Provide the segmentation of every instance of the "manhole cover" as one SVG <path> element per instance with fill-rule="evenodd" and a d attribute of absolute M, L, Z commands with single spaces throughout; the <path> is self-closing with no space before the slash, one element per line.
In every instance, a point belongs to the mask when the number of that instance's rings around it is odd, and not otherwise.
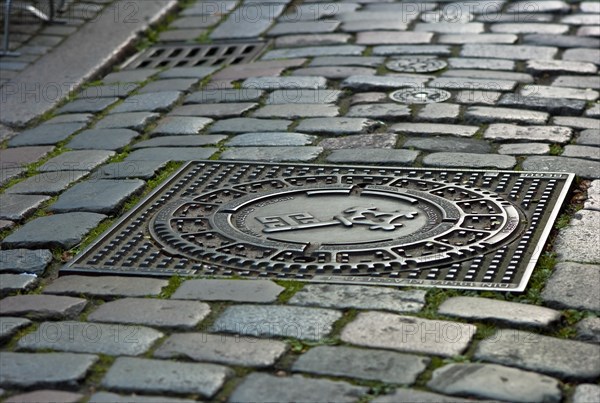
<path fill-rule="evenodd" d="M 398 72 L 409 72 L 418 73 L 439 71 L 447 66 L 447 62 L 442 60 L 425 56 L 415 56 L 413 57 L 405 57 L 389 61 L 386 65 L 387 69 Z"/>
<path fill-rule="evenodd" d="M 408 104 L 417 104 L 436 103 L 446 101 L 451 97 L 451 93 L 444 90 L 432 88 L 408 88 L 395 91 L 389 94 L 390 99 L 397 102 Z"/>
<path fill-rule="evenodd" d="M 255 59 L 266 46 L 267 42 L 246 42 L 244 43 L 210 44 L 204 45 L 193 44 L 163 45 L 153 46 L 135 55 L 123 65 L 123 69 L 154 68 L 188 67 L 203 66 L 209 66 L 225 64 L 235 64 L 248 63 Z"/>
<path fill-rule="evenodd" d="M 428 286 L 516 291 L 524 289 L 573 178 L 573 174 L 500 171 L 472 171 L 400 168 L 271 164 L 202 161 L 189 163 L 120 221 L 61 271 L 116 274 L 242 276 L 260 278 L 285 278 L 320 282 Z"/>

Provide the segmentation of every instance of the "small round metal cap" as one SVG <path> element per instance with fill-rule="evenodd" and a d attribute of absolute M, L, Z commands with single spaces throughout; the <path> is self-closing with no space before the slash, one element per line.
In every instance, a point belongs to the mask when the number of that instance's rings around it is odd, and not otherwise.
<path fill-rule="evenodd" d="M 407 104 L 422 104 L 443 102 L 447 100 L 451 97 L 451 93 L 444 90 L 432 88 L 421 88 L 419 89 L 409 88 L 395 91 L 389 94 L 390 99 L 396 102 Z"/>
<path fill-rule="evenodd" d="M 410 57 L 405 57 L 399 58 L 389 61 L 386 65 L 387 69 L 398 72 L 411 72 L 415 73 L 434 72 L 443 69 L 448 65 L 446 61 L 432 57 L 424 56 L 412 56 Z"/>

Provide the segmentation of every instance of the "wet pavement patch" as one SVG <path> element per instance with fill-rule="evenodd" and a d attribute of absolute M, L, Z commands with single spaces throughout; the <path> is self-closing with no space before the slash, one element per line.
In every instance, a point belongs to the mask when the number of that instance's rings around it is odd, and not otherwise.
<path fill-rule="evenodd" d="M 199 161 L 187 164 L 73 261 L 63 268 L 62 272 L 77 272 L 168 276 L 180 275 L 240 276 L 252 278 L 276 278 L 338 283 L 427 286 L 516 291 L 524 289 L 573 178 L 572 174 L 501 171 L 302 165 Z"/>

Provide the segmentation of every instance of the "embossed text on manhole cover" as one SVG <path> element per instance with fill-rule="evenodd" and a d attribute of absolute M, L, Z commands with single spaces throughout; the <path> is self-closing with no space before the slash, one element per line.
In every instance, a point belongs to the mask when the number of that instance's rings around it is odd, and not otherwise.
<path fill-rule="evenodd" d="M 524 289 L 573 178 L 573 174 L 519 172 L 277 164 L 202 161 L 189 163 L 60 271 L 168 276 L 175 275 L 241 276 L 259 278 L 281 278 L 322 282 L 401 285 L 517 291 Z"/>
<path fill-rule="evenodd" d="M 267 45 L 267 42 L 230 42 L 232 43 L 210 44 L 180 44 L 158 45 L 153 46 L 135 55 L 123 64 L 123 69 L 152 68 L 191 67 L 248 63 L 254 60 Z"/>

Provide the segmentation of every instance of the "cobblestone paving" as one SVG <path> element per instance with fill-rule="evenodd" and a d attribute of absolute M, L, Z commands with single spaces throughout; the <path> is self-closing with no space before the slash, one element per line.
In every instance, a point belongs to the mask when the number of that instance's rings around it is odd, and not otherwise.
<path fill-rule="evenodd" d="M 155 40 L 162 44 L 271 39 L 270 47 L 252 63 L 208 67 L 145 68 L 112 72 L 83 88 L 32 127 L 0 127 L 0 396 L 7 401 L 137 402 L 250 401 L 446 402 L 484 400 L 539 402 L 600 402 L 600 129 L 599 90 L 600 7 L 593 1 L 425 1 L 355 0 L 341 1 L 195 0 L 182 2 L 171 20 L 145 36 L 142 47 Z M 578 178 L 525 293 L 514 294 L 340 285 L 302 284 L 294 282 L 68 275 L 57 278 L 58 269 L 180 165 L 181 161 L 212 158 L 263 161 L 290 161 L 574 172 Z M 24 53 L 17 59 L 0 58 L 1 80 L 9 80 L 113 3 L 103 0 L 66 3 L 67 24 L 43 26 L 33 21 L 13 25 L 13 46 Z M 395 104 L 387 93 L 400 88 L 444 89 L 452 95 L 445 103 Z M 386 68 L 386 62 L 410 55 L 448 67 L 398 72 Z"/>

